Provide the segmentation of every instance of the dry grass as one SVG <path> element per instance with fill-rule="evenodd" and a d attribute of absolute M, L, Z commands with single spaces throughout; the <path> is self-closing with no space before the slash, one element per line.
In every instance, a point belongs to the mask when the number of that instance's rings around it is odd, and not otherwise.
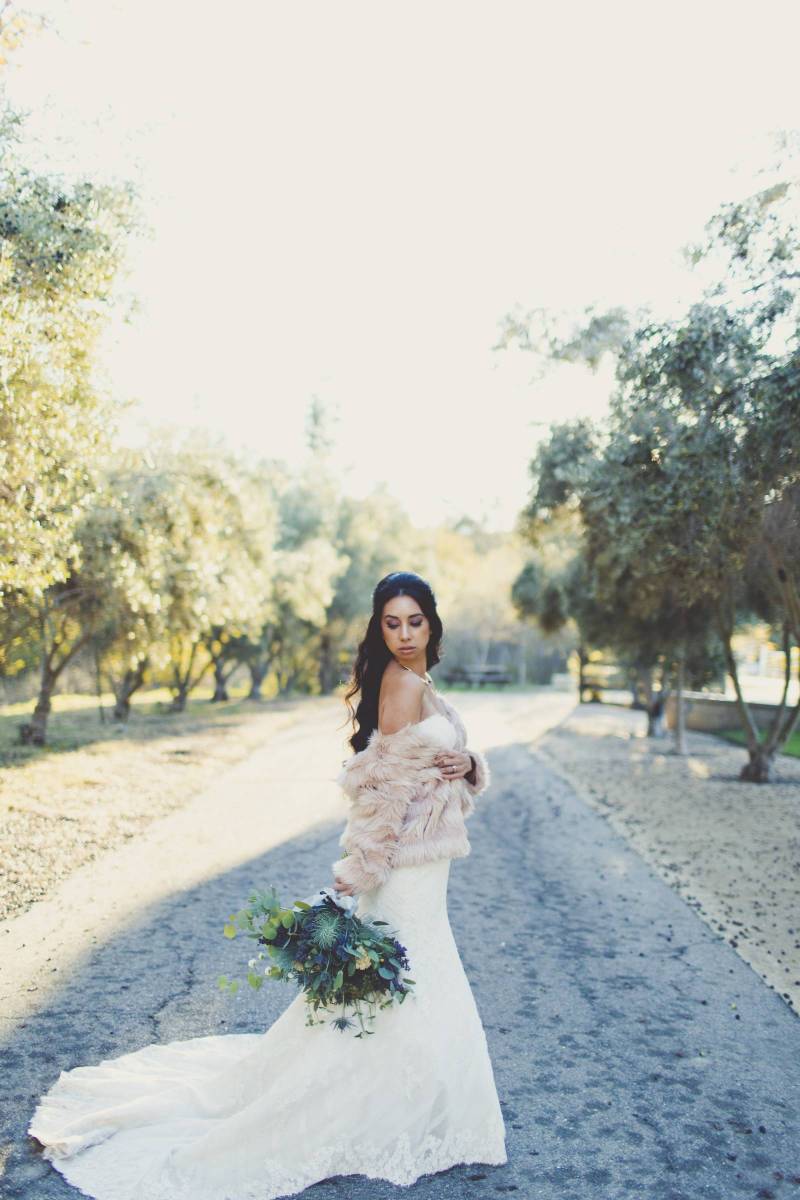
<path fill-rule="evenodd" d="M 30 711 L 31 704 L 8 706 L 0 716 L 0 918 L 8 919 L 48 894 L 54 884 L 80 865 L 132 837 L 151 823 L 185 803 L 221 772 L 297 719 L 305 701 L 268 701 L 260 704 L 237 697 L 224 704 L 209 704 L 209 692 L 199 691 L 182 715 L 169 713 L 167 693 L 150 693 L 138 700 L 126 725 L 100 719 L 96 700 L 75 696 L 56 696 L 50 727 L 50 745 L 39 749 L 16 744 L 17 727 Z"/>

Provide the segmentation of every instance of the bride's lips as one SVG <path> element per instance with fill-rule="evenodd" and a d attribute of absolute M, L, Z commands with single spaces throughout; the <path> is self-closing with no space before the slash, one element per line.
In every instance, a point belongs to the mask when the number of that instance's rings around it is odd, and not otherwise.
<path fill-rule="evenodd" d="M 414 647 L 401 647 L 400 650 L 401 653 L 410 651 L 416 648 Z"/>

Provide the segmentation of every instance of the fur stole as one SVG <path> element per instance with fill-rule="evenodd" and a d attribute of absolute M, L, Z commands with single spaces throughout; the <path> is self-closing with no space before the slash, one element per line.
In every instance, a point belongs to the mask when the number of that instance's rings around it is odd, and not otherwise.
<path fill-rule="evenodd" d="M 361 891 L 371 890 L 387 879 L 393 867 L 468 855 L 470 848 L 464 822 L 474 809 L 474 798 L 488 787 L 491 775 L 485 758 L 480 752 L 469 750 L 475 761 L 475 782 L 444 779 L 434 760 L 437 753 L 446 748 L 465 750 L 465 729 L 455 710 L 443 701 L 447 715 L 440 713 L 387 735 L 374 729 L 365 748 L 346 761 L 336 780 L 351 801 L 347 825 L 339 840 L 347 854 L 333 865 L 334 875 Z M 437 721 L 449 723 L 455 734 L 451 747 L 445 744 L 435 726 Z"/>

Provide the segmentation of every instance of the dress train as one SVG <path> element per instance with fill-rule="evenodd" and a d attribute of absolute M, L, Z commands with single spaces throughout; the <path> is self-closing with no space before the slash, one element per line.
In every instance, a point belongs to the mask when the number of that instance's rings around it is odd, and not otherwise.
<path fill-rule="evenodd" d="M 451 859 L 396 868 L 385 883 L 359 896 L 357 914 L 385 920 L 407 950 L 415 987 L 402 1003 L 376 1012 L 373 1035 L 355 1039 L 352 1030 L 338 1031 L 329 1022 L 309 1028 L 301 992 L 264 1033 L 205 1036 L 147 1046 L 116 1058 L 64 1071 L 37 1107 L 28 1132 L 44 1145 L 44 1155 L 70 1183 L 94 1200 L 266 1200 L 293 1195 L 322 1180 L 339 1175 L 359 1174 L 401 1185 L 461 1163 L 505 1164 L 505 1131 L 484 1030 L 449 924 L 446 899 Z"/>

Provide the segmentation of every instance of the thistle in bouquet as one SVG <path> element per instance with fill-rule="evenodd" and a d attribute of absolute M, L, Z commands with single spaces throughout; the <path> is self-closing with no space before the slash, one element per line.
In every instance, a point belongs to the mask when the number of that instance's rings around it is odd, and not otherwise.
<path fill-rule="evenodd" d="M 355 915 L 356 899 L 326 887 L 307 900 L 296 900 L 290 908 L 282 906 L 274 885 L 266 890 L 252 890 L 246 907 L 230 916 L 223 933 L 231 939 L 242 933 L 262 947 L 249 961 L 248 982 L 255 990 L 262 986 L 265 977 L 295 982 L 303 990 L 307 1007 L 307 1026 L 325 1023 L 318 1014 L 342 1010 L 331 1022 L 339 1031 L 360 1026 L 356 1037 L 374 1033 L 364 1022 L 373 1023 L 378 1009 L 403 1002 L 416 982 L 402 973 L 410 968 L 406 950 L 390 931 L 380 929 L 388 922 Z M 221 989 L 235 992 L 240 984 L 223 975 L 218 980 Z"/>

